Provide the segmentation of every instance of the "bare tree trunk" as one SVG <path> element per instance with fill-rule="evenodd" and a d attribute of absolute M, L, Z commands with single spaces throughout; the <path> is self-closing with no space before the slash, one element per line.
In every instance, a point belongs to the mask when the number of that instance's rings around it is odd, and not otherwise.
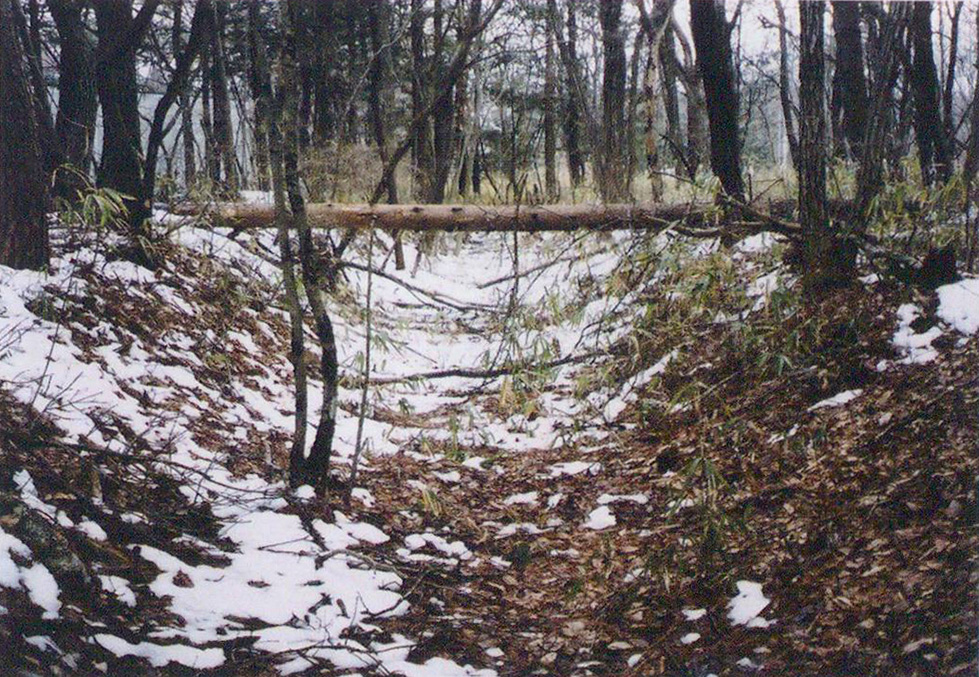
<path fill-rule="evenodd" d="M 792 166 L 798 170 L 799 141 L 796 132 L 789 74 L 789 60 L 787 35 L 788 29 L 786 21 L 784 7 L 781 0 L 774 0 L 779 23 L 779 89 L 781 106 Z"/>
<path fill-rule="evenodd" d="M 963 170 L 963 176 L 967 186 L 971 188 L 972 184 L 979 169 L 979 85 L 974 91 L 971 109 L 970 133 Z M 979 50 L 977 50 L 975 65 L 977 79 L 979 79 Z M 976 34 L 979 35 L 979 12 L 977 12 L 976 23 Z"/>
<path fill-rule="evenodd" d="M 859 158 L 862 152 L 862 145 L 866 128 L 866 118 L 869 104 L 864 69 L 863 42 L 860 27 L 860 7 L 858 3 L 836 0 L 832 3 L 833 11 L 833 25 L 836 44 L 836 69 L 834 75 L 834 84 L 838 83 L 840 93 L 841 121 L 842 132 L 847 145 L 850 157 Z"/>
<path fill-rule="evenodd" d="M 949 145 L 950 162 L 954 164 L 954 160 L 956 155 L 954 109 L 954 88 L 958 57 L 959 27 L 964 1 L 958 0 L 955 5 L 951 20 L 948 60 L 945 78 L 943 99 L 943 111 L 944 135 Z"/>
<path fill-rule="evenodd" d="M 944 184 L 951 175 L 951 153 L 941 116 L 940 88 L 933 54 L 931 20 L 932 2 L 915 2 L 911 18 L 911 30 L 914 56 L 911 77 L 915 108 L 915 129 L 923 183 L 930 186 L 936 179 Z"/>
<path fill-rule="evenodd" d="M 808 291 L 817 292 L 827 287 L 847 280 L 852 272 L 840 252 L 840 243 L 831 228 L 828 216 L 826 186 L 827 151 L 828 145 L 824 80 L 824 2 L 820 0 L 801 0 L 799 5 L 801 26 L 799 72 L 800 83 L 799 209 L 806 263 L 804 282 Z"/>
<path fill-rule="evenodd" d="M 257 82 L 256 101 L 263 101 L 263 106 L 270 114 L 268 122 L 269 156 L 274 205 L 274 219 L 278 232 L 278 240 L 285 298 L 290 322 L 290 351 L 289 358 L 292 365 L 295 391 L 294 431 L 289 458 L 289 481 L 291 486 L 301 485 L 305 480 L 305 446 L 308 412 L 307 380 L 305 356 L 303 311 L 295 271 L 295 255 L 292 240 L 292 216 L 287 207 L 285 176 L 283 166 L 283 138 L 286 133 L 283 106 L 278 96 L 273 104 L 270 78 L 260 78 Z"/>
<path fill-rule="evenodd" d="M 55 23 L 61 45 L 58 88 L 59 94 L 57 119 L 55 124 L 58 141 L 64 153 L 65 160 L 84 175 L 88 176 L 92 165 L 94 136 L 98 105 L 94 71 L 95 47 L 88 35 L 82 19 L 82 4 L 69 0 L 49 0 L 48 5 Z M 55 178 L 55 193 L 62 198 L 69 198 L 82 184 L 77 177 L 68 172 L 58 172 Z"/>
<path fill-rule="evenodd" d="M 660 70 L 660 82 L 663 94 L 663 99 L 667 122 L 667 138 L 675 168 L 685 168 L 687 163 L 680 120 L 679 97 L 677 84 L 678 74 L 678 64 L 675 52 L 676 48 L 672 25 L 672 21 L 668 21 L 660 46 L 658 55 Z"/>
<path fill-rule="evenodd" d="M 460 81 L 465 70 L 465 66 L 456 81 L 448 84 L 449 91 L 434 93 L 435 103 L 432 111 L 433 143 L 432 171 L 430 181 L 427 202 L 435 204 L 444 202 L 445 190 L 455 148 L 453 131 L 455 114 L 455 87 Z M 443 0 L 435 0 L 433 18 L 433 31 L 435 38 L 435 47 L 431 60 L 432 82 L 443 80 L 447 65 L 445 59 L 445 44 L 448 31 L 448 22 L 443 7 Z"/>
<path fill-rule="evenodd" d="M 544 127 L 544 153 L 546 198 L 548 202 L 556 202 L 560 196 L 556 167 L 557 132 L 556 128 L 557 92 L 554 34 L 549 21 L 545 27 L 546 41 L 545 65 L 544 100 L 543 123 Z"/>
<path fill-rule="evenodd" d="M 280 4 L 281 29 L 284 41 L 279 64 L 279 92 L 277 96 L 281 103 L 282 117 L 284 180 L 294 227 L 299 238 L 299 254 L 305 292 L 313 317 L 315 329 L 321 351 L 320 372 L 322 380 L 323 400 L 315 437 L 311 448 L 304 461 L 301 476 L 291 475 L 291 483 L 310 483 L 322 494 L 328 486 L 330 461 L 336 423 L 338 376 L 337 351 L 332 323 L 326 309 L 324 285 L 329 281 L 322 279 L 320 263 L 314 250 L 301 190 L 298 166 L 298 130 L 297 126 L 298 96 L 296 38 L 296 0 L 288 0 Z"/>
<path fill-rule="evenodd" d="M 386 131 L 386 106 L 384 105 L 388 89 L 387 81 L 391 71 L 390 47 L 388 43 L 388 25 L 390 8 L 385 0 L 370 5 L 368 9 L 371 42 L 373 55 L 369 75 L 369 99 L 371 123 L 375 142 L 383 165 L 387 164 L 390 154 Z M 394 232 L 393 237 L 396 270 L 401 270 L 405 268 L 404 252 L 400 233 Z M 391 173 L 386 182 L 387 200 L 389 204 L 395 204 L 399 201 L 395 174 Z"/>
<path fill-rule="evenodd" d="M 730 40 L 731 27 L 727 21 L 723 0 L 691 0 L 691 21 L 692 33 L 704 89 L 710 132 L 711 169 L 719 179 L 726 196 L 740 202 L 744 201 L 744 186 L 741 171 L 741 153 L 739 127 L 739 101 Z"/>
<path fill-rule="evenodd" d="M 602 32 L 603 55 L 602 116 L 603 146 L 600 161 L 600 176 L 599 187 L 603 200 L 610 202 L 618 201 L 626 195 L 627 177 L 625 138 L 625 102 L 626 68 L 624 32 L 621 20 L 622 0 L 607 0 L 599 4 L 599 16 Z"/>
<path fill-rule="evenodd" d="M 183 152 L 184 178 L 185 187 L 189 190 L 196 181 L 196 161 L 194 149 L 194 135 L 192 119 L 193 114 L 191 100 L 188 89 L 184 88 L 180 95 L 178 105 L 181 117 L 180 130 L 180 135 Z M 174 8 L 174 14 L 172 32 L 173 54 L 179 54 L 183 48 L 183 34 L 182 16 L 184 4 L 182 0 L 178 0 Z"/>
<path fill-rule="evenodd" d="M 412 70 L 412 81 L 411 94 L 413 119 L 417 119 L 427 107 L 431 95 L 428 76 L 429 68 L 425 53 L 425 33 L 426 13 L 424 0 L 411 0 L 410 9 L 411 13 L 409 26 Z M 418 185 L 415 195 L 429 195 L 432 177 L 431 126 L 429 117 L 424 116 L 413 131 L 412 144 L 412 159 L 414 166 L 414 172 Z"/>
<path fill-rule="evenodd" d="M 647 11 L 644 0 L 637 2 L 640 12 L 642 29 L 648 45 L 648 52 L 643 84 L 645 112 L 644 129 L 644 141 L 646 152 L 646 167 L 651 186 L 652 199 L 657 202 L 662 198 L 663 188 L 662 174 L 660 165 L 656 132 L 658 110 L 656 96 L 657 67 L 660 60 L 660 47 L 671 18 L 673 5 L 672 0 L 654 0 L 652 12 Z"/>
<path fill-rule="evenodd" d="M 695 179 L 700 167 L 709 153 L 709 138 L 706 105 L 700 72 L 688 41 L 673 19 L 671 19 L 671 34 L 679 44 L 684 57 L 683 65 L 679 63 L 675 51 L 668 55 L 675 65 L 675 69 L 683 84 L 687 102 L 686 108 L 687 136 L 684 164 L 688 175 L 691 180 Z"/>
<path fill-rule="evenodd" d="M 143 168 L 136 68 L 136 51 L 139 40 L 129 36 L 133 30 L 132 0 L 121 0 L 117 2 L 95 2 L 98 36 L 96 72 L 103 127 L 101 160 L 99 170 L 99 184 L 116 190 L 133 198 L 140 194 Z M 130 210 L 135 206 L 130 202 Z"/>
<path fill-rule="evenodd" d="M 248 42 L 249 64 L 249 83 L 254 102 L 254 155 L 255 172 L 260 190 L 268 190 L 270 175 L 269 141 L 270 95 L 262 96 L 261 92 L 267 92 L 271 90 L 269 65 L 267 55 L 267 46 L 261 35 L 262 18 L 261 13 L 261 0 L 248 0 Z"/>
<path fill-rule="evenodd" d="M 34 104 L 34 96 L 25 68 L 25 58 L 14 27 L 12 3 L 19 0 L 0 0 L 0 90 L 3 94 L 0 98 L 0 264 L 16 268 L 41 269 L 48 264 L 49 256 L 48 232 L 45 217 L 47 202 L 45 173 Z"/>
<path fill-rule="evenodd" d="M 581 130 L 585 104 L 582 84 L 578 69 L 577 44 L 577 0 L 567 0 L 567 39 L 565 39 L 559 18 L 556 0 L 548 0 L 547 10 L 550 27 L 556 38 L 564 73 L 565 104 L 564 117 L 564 128 L 565 146 L 572 188 L 577 188 L 581 183 L 585 175 L 584 154 L 582 149 Z"/>
<path fill-rule="evenodd" d="M 186 46 L 177 56 L 173 75 L 163 95 L 155 107 L 146 148 L 146 168 L 144 172 L 138 204 L 134 216 L 137 223 L 141 223 L 151 215 L 151 208 L 155 194 L 157 160 L 163 145 L 165 134 L 165 122 L 171 107 L 185 90 L 189 80 L 193 63 L 203 51 L 209 31 L 213 30 L 213 8 L 210 0 L 200 0 L 196 5 L 189 38 Z"/>
<path fill-rule="evenodd" d="M 216 152 L 223 166 L 224 174 L 223 189 L 231 195 L 237 194 L 238 188 L 237 162 L 231 120 L 226 68 L 226 59 L 224 43 L 224 34 L 227 9 L 226 0 L 215 0 L 214 5 L 213 29 L 211 33 L 211 75 L 213 110 L 213 130 Z"/>
<path fill-rule="evenodd" d="M 853 216 L 860 228 L 866 225 L 871 205 L 882 187 L 884 173 L 883 160 L 886 147 L 887 123 L 892 96 L 898 73 L 903 49 L 903 38 L 907 24 L 908 8 L 907 3 L 894 3 L 883 17 L 883 23 L 874 62 L 874 93 L 869 106 L 860 162 L 857 171 L 857 189 Z"/>

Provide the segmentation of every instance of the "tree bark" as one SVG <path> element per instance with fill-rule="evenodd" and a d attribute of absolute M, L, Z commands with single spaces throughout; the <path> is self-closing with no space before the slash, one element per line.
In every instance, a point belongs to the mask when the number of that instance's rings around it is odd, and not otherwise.
<path fill-rule="evenodd" d="M 558 106 L 554 35 L 550 20 L 545 27 L 546 45 L 545 58 L 544 105 L 543 118 L 544 140 L 545 188 L 547 202 L 556 202 L 560 196 L 556 167 L 557 138 L 556 121 L 556 112 Z"/>
<path fill-rule="evenodd" d="M 739 127 L 739 101 L 730 40 L 731 27 L 727 22 L 723 0 L 691 0 L 691 28 L 704 89 L 710 133 L 711 168 L 718 178 L 727 197 L 739 202 L 744 201 L 744 188 L 741 170 L 741 153 Z"/>
<path fill-rule="evenodd" d="M 249 65 L 249 84 L 254 101 L 254 164 L 259 190 L 269 190 L 270 168 L 269 147 L 270 97 L 261 94 L 271 90 L 269 63 L 267 56 L 267 46 L 262 36 L 261 0 L 248 0 L 248 43 Z"/>
<path fill-rule="evenodd" d="M 963 175 L 967 188 L 970 188 L 979 169 L 979 85 L 974 91 L 971 109 L 970 130 L 969 142 L 967 147 L 963 170 Z M 976 76 L 979 79 L 979 51 L 977 51 L 975 64 Z M 976 21 L 976 34 L 979 35 L 979 12 L 977 12 Z"/>
<path fill-rule="evenodd" d="M 310 228 L 340 229 L 355 232 L 376 228 L 417 232 L 441 231 L 450 232 L 533 232 L 591 230 L 600 231 L 623 230 L 661 230 L 675 225 L 681 229 L 714 229 L 717 224 L 717 209 L 711 205 L 697 204 L 657 205 L 620 204 L 594 205 L 589 204 L 536 206 L 432 205 L 388 205 L 309 203 L 304 211 Z M 215 224 L 240 230 L 266 228 L 275 223 L 275 211 L 271 206 L 255 203 L 221 203 L 210 215 Z M 770 205 L 770 215 L 780 220 L 791 217 L 798 204 L 793 200 Z M 793 234 L 799 230 L 789 224 L 771 224 L 773 230 Z M 201 209 L 191 205 L 175 213 L 196 214 Z M 757 214 L 752 218 L 759 222 L 766 222 L 767 215 Z"/>
<path fill-rule="evenodd" d="M 944 91 L 942 98 L 943 108 L 944 136 L 949 145 L 950 162 L 954 163 L 956 153 L 955 142 L 955 133 L 956 127 L 954 119 L 954 87 L 956 76 L 958 57 L 959 30 L 960 20 L 964 4 L 964 0 L 958 0 L 955 4 L 951 19 L 948 60 L 945 76 Z"/>
<path fill-rule="evenodd" d="M 908 13 L 907 3 L 894 3 L 883 17 L 873 71 L 874 93 L 869 105 L 864 138 L 861 144 L 861 157 L 856 176 L 857 187 L 852 216 L 858 227 L 866 227 L 871 205 L 883 186 L 884 167 L 883 160 L 886 147 L 887 122 L 894 88 L 897 79 L 903 48 L 903 39 L 907 25 Z"/>
<path fill-rule="evenodd" d="M 184 87 L 178 98 L 178 106 L 181 118 L 179 131 L 183 153 L 184 183 L 188 191 L 192 188 L 196 180 L 196 165 L 193 124 L 193 112 L 191 99 L 187 87 Z M 181 53 L 184 47 L 182 17 L 184 5 L 183 0 L 177 0 L 175 5 L 172 32 L 173 51 L 175 55 Z"/>
<path fill-rule="evenodd" d="M 806 264 L 804 282 L 808 291 L 813 293 L 847 280 L 851 272 L 840 251 L 841 247 L 832 229 L 828 216 L 826 186 L 827 151 L 828 145 L 824 80 L 824 2 L 820 0 L 801 0 L 799 4 L 801 30 L 799 72 L 800 89 L 799 142 L 799 210 Z"/>
<path fill-rule="evenodd" d="M 237 161 L 233 136 L 227 78 L 224 37 L 227 9 L 226 0 L 214 0 L 211 37 L 211 75 L 213 114 L 213 132 L 216 155 L 223 166 L 223 180 L 221 184 L 223 190 L 231 196 L 238 192 L 238 180 Z"/>
<path fill-rule="evenodd" d="M 658 201 L 662 198 L 663 188 L 663 181 L 659 158 L 656 128 L 657 124 L 657 100 L 656 93 L 657 67 L 660 63 L 661 45 L 665 33 L 668 28 L 674 4 L 672 0 L 654 0 L 652 11 L 647 11 L 644 0 L 638 0 L 637 5 L 640 11 L 641 25 L 648 47 L 648 52 L 643 84 L 645 113 L 644 120 L 644 142 L 646 153 L 646 168 L 651 187 L 652 200 Z"/>
<path fill-rule="evenodd" d="M 305 483 L 313 485 L 322 495 L 328 486 L 331 455 L 336 422 L 338 386 L 338 366 L 336 345 L 333 327 L 326 308 L 324 285 L 328 283 L 322 276 L 321 264 L 313 246 L 300 184 L 298 131 L 297 127 L 298 93 L 295 19 L 297 0 L 288 0 L 280 4 L 280 19 L 284 42 L 279 65 L 279 97 L 282 106 L 284 179 L 293 224 L 298 235 L 300 263 L 305 292 L 313 317 L 316 334 L 321 349 L 320 372 L 322 380 L 323 400 L 315 437 L 310 450 L 304 461 L 301 477 L 291 476 L 291 484 Z"/>
<path fill-rule="evenodd" d="M 133 201 L 140 195 L 143 168 L 136 68 L 136 51 L 144 33 L 136 29 L 132 13 L 132 0 L 119 0 L 111 2 L 95 2 L 98 38 L 96 69 L 99 100 L 102 112 L 102 153 L 99 170 L 99 185 L 116 190 L 129 197 L 128 206 L 132 210 L 134 206 Z"/>
<path fill-rule="evenodd" d="M 284 136 L 290 130 L 284 129 L 286 121 L 283 101 L 281 96 L 272 97 L 271 78 L 258 78 L 256 82 L 256 103 L 261 102 L 264 109 L 269 112 L 268 129 L 270 172 L 274 206 L 272 217 L 278 232 L 278 241 L 285 299 L 290 323 L 290 348 L 289 359 L 292 365 L 295 391 L 294 430 L 289 457 L 289 482 L 291 486 L 300 486 L 305 480 L 305 453 L 308 411 L 308 401 L 303 310 L 296 277 L 294 248 L 292 240 L 293 220 L 288 208 L 283 158 Z"/>
<path fill-rule="evenodd" d="M 911 18 L 913 57 L 911 80 L 915 109 L 915 133 L 923 182 L 927 185 L 932 185 L 936 179 L 943 184 L 951 175 L 951 155 L 949 141 L 946 137 L 941 114 L 940 86 L 933 54 L 931 21 L 932 5 L 930 1 L 914 3 Z"/>
<path fill-rule="evenodd" d="M 841 0 L 836 0 L 832 3 L 833 13 L 833 26 L 836 45 L 836 63 L 834 75 L 834 85 L 838 84 L 840 95 L 839 100 L 841 111 L 841 128 L 850 158 L 860 158 L 866 127 L 866 118 L 869 105 L 864 65 L 863 43 L 860 26 L 860 7 L 858 3 Z"/>
<path fill-rule="evenodd" d="M 88 176 L 92 165 L 94 136 L 98 104 L 95 82 L 95 45 L 88 35 L 82 17 L 83 2 L 79 0 L 49 0 L 48 5 L 57 29 L 61 47 L 59 62 L 58 93 L 58 111 L 55 125 L 57 137 L 66 161 L 84 176 Z M 85 183 L 70 172 L 58 171 L 55 180 L 55 194 L 63 198 L 69 198 Z"/>
<path fill-rule="evenodd" d="M 781 0 L 774 0 L 779 23 L 779 92 L 783 118 L 790 155 L 791 165 L 799 171 L 799 140 L 796 133 L 795 116 L 792 102 L 789 72 L 789 59 L 787 34 L 788 30 L 784 8 Z"/>
<path fill-rule="evenodd" d="M 16 268 L 42 269 L 49 261 L 49 245 L 45 209 L 47 204 L 46 181 L 33 92 L 26 72 L 24 55 L 15 30 L 12 3 L 19 0 L 0 0 L 0 124 L 0 264 Z"/>
<path fill-rule="evenodd" d="M 428 75 L 429 67 L 425 52 L 425 34 L 426 12 L 423 0 L 411 0 L 409 27 L 412 74 L 411 96 L 412 106 L 412 118 L 420 121 L 413 129 L 411 150 L 415 176 L 418 183 L 416 195 L 429 195 L 433 172 L 431 146 L 431 123 L 428 115 L 421 115 L 429 107 L 430 91 Z"/>
<path fill-rule="evenodd" d="M 555 34 L 564 73 L 564 84 L 565 94 L 563 126 L 567 159 L 571 184 L 573 189 L 580 185 L 585 175 L 585 155 L 582 148 L 581 130 L 585 104 L 583 93 L 583 85 L 580 79 L 577 52 L 577 0 L 567 0 L 567 40 L 561 27 L 557 7 L 556 0 L 548 0 L 547 9 L 551 31 Z"/>
<path fill-rule="evenodd" d="M 602 34 L 603 56 L 602 114 L 603 146 L 601 156 L 599 188 L 604 201 L 611 202 L 621 200 L 626 196 L 628 183 L 626 159 L 628 151 L 625 146 L 625 109 L 626 64 L 624 32 L 621 19 L 622 0 L 607 0 L 599 4 L 599 16 Z"/>

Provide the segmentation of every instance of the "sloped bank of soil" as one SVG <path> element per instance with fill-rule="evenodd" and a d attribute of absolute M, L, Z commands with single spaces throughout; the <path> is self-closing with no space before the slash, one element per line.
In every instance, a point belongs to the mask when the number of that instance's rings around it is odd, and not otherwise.
<path fill-rule="evenodd" d="M 417 652 L 488 657 L 503 675 L 667 674 L 920 675 L 973 674 L 976 670 L 976 595 L 979 536 L 976 525 L 977 441 L 979 437 L 979 339 L 950 331 L 933 342 L 936 358 L 923 364 L 900 364 L 906 355 L 894 339 L 897 308 L 907 291 L 878 284 L 843 292 L 785 325 L 784 334 L 816 317 L 825 319 L 811 368 L 787 368 L 780 374 L 755 368 L 752 355 L 733 353 L 724 333 L 705 321 L 663 346 L 649 341 L 642 349 L 658 356 L 683 343 L 683 354 L 619 418 L 603 442 L 511 453 L 504 449 L 469 449 L 471 455 L 490 458 L 480 466 L 399 456 L 377 461 L 364 481 L 379 501 L 374 513 L 392 525 L 393 543 L 423 531 L 445 538 L 412 549 L 412 611 L 393 626 L 421 637 Z M 745 583 L 759 583 L 763 607 L 735 625 L 731 603 Z M 424 506 L 405 476 L 439 490 L 440 510 Z M 698 395 L 677 406 L 670 395 L 696 381 Z M 456 538 L 470 554 L 444 561 Z M 915 336 L 935 323 L 933 301 Z"/>

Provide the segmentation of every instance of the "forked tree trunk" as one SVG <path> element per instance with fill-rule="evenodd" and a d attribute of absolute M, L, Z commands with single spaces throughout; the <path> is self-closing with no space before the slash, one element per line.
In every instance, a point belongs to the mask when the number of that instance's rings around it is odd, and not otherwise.
<path fill-rule="evenodd" d="M 288 0 L 280 3 L 280 20 L 284 43 L 280 54 L 279 91 L 277 98 L 281 101 L 284 181 L 293 224 L 298 236 L 300 261 L 304 289 L 313 317 L 315 330 L 321 351 L 320 372 L 322 381 L 323 397 L 316 433 L 310 450 L 303 463 L 300 477 L 291 473 L 291 484 L 305 483 L 313 485 L 322 494 L 327 490 L 337 411 L 338 379 L 337 351 L 333 327 L 326 306 L 324 285 L 329 281 L 322 279 L 320 262 L 314 250 L 300 184 L 299 170 L 297 116 L 298 107 L 297 54 L 295 17 L 297 13 L 297 0 Z"/>
<path fill-rule="evenodd" d="M 669 24 L 672 13 L 673 4 L 672 0 L 654 0 L 651 12 L 647 11 L 644 0 L 637 3 L 640 10 L 641 25 L 648 47 L 648 52 L 643 83 L 643 94 L 645 112 L 644 121 L 644 142 L 646 154 L 646 166 L 653 201 L 661 201 L 663 192 L 663 179 L 658 150 L 657 133 L 658 104 L 656 93 L 657 71 L 660 64 L 661 44 Z"/>
<path fill-rule="evenodd" d="M 691 0 L 691 25 L 698 63 L 703 82 L 710 132 L 711 169 L 718 178 L 727 197 L 739 202 L 744 201 L 744 189 L 741 167 L 739 100 L 730 39 L 731 27 L 726 19 L 724 0 Z"/>
<path fill-rule="evenodd" d="M 20 0 L 0 0 L 0 123 L 0 264 L 16 268 L 42 269 L 49 261 L 49 248 L 45 209 L 47 204 L 46 179 L 38 133 L 33 94 L 25 69 L 24 56 L 14 27 L 12 3 Z"/>

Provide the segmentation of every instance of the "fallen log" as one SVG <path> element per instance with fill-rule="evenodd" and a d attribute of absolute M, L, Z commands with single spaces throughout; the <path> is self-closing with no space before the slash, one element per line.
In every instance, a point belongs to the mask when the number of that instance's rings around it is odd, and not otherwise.
<path fill-rule="evenodd" d="M 768 230 L 793 235 L 798 232 L 798 226 L 783 219 L 791 217 L 796 202 L 785 201 L 768 205 L 768 214 L 746 207 L 739 210 L 736 219 L 713 204 L 644 205 L 640 204 L 512 206 L 389 204 L 382 205 L 311 203 L 306 206 L 309 225 L 315 228 L 332 228 L 356 231 L 379 227 L 390 231 L 513 232 L 643 230 L 661 230 L 671 227 L 686 231 L 702 230 L 713 236 L 717 227 L 723 225 L 734 230 Z M 191 205 L 176 208 L 175 213 L 185 215 L 207 214 L 215 225 L 242 230 L 271 227 L 274 223 L 274 209 L 271 205 L 256 203 L 219 203 L 207 209 Z"/>

